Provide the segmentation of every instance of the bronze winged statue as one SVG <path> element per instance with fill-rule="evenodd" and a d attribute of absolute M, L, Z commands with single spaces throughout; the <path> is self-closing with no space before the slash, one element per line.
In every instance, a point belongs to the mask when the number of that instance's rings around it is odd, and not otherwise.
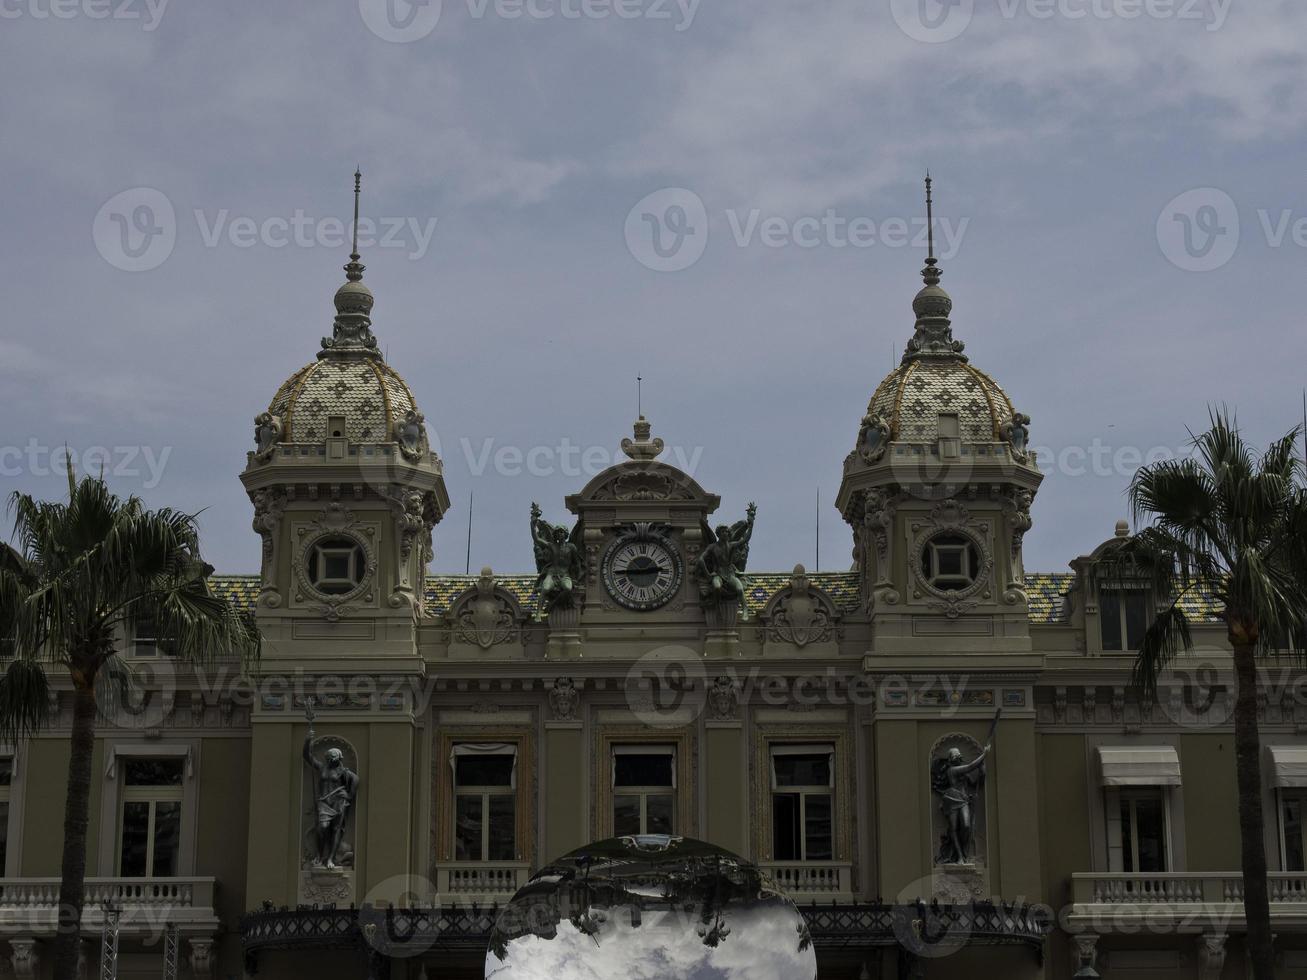
<path fill-rule="evenodd" d="M 573 605 L 580 587 L 584 568 L 584 554 L 581 544 L 581 526 L 579 521 L 570 531 L 563 525 L 552 525 L 542 519 L 542 512 L 538 504 L 533 503 L 531 509 L 531 531 L 538 574 L 536 587 L 539 597 L 537 616 L 546 615 L 555 608 L 565 608 Z"/>
<path fill-rule="evenodd" d="M 719 525 L 714 531 L 705 519 L 702 525 L 705 546 L 694 564 L 700 590 L 701 602 L 705 605 L 715 605 L 724 601 L 743 600 L 746 588 L 742 577 L 747 564 L 750 542 L 756 514 L 756 504 L 749 503 L 745 519 L 730 525 Z"/>

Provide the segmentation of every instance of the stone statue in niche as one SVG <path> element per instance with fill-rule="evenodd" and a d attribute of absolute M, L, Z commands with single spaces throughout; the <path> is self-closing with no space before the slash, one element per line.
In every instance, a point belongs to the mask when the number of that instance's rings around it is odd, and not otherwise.
<path fill-rule="evenodd" d="M 935 756 L 931 762 L 931 787 L 938 798 L 943 821 L 943 830 L 935 864 L 940 865 L 969 865 L 975 862 L 978 798 L 983 791 L 986 760 L 992 749 L 992 741 L 998 718 L 996 714 L 987 743 L 972 760 L 964 759 L 961 748 L 956 744 L 947 748 L 942 756 Z"/>
<path fill-rule="evenodd" d="M 745 571 L 756 513 L 756 504 L 749 503 L 746 513 L 746 519 L 730 525 L 719 525 L 715 532 L 705 521 L 702 529 L 705 546 L 694 564 L 702 603 L 708 607 L 722 602 L 743 600 L 746 588 L 741 577 Z"/>
<path fill-rule="evenodd" d="M 328 748 L 321 759 L 314 756 L 313 702 L 311 698 L 305 700 L 305 715 L 310 727 L 303 748 L 303 759 L 314 775 L 313 786 L 316 819 L 315 826 L 315 852 L 310 863 L 311 867 L 334 870 L 339 867 L 346 824 L 357 794 L 359 783 L 359 776 L 347 767 L 342 750 L 336 747 Z"/>

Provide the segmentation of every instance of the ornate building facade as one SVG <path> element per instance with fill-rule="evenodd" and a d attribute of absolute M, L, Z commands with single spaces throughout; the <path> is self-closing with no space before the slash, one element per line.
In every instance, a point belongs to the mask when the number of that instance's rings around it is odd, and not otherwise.
<path fill-rule="evenodd" d="M 845 572 L 757 571 L 747 563 L 754 511 L 718 518 L 719 497 L 664 460 L 648 419 L 638 419 L 621 462 L 531 515 L 529 573 L 428 576 L 435 529 L 450 505 L 441 462 L 428 444 L 423 412 L 372 336 L 372 300 L 356 250 L 335 299 L 336 319 L 315 360 L 289 377 L 256 420 L 255 446 L 240 477 L 252 501 L 260 575 L 216 577 L 216 590 L 255 615 L 264 639 L 258 677 L 242 678 L 235 663 L 197 674 L 168 658 L 167 637 L 123 636 L 124 654 L 146 677 L 146 694 L 104 720 L 97 745 L 84 949 L 88 976 L 98 969 L 106 935 L 115 934 L 120 977 L 158 977 L 171 950 L 180 976 L 479 978 L 495 911 L 548 862 L 593 840 L 644 835 L 696 837 L 749 859 L 803 907 L 823 977 L 1230 978 L 1244 976 L 1229 658 L 1222 623 L 1197 606 L 1196 656 L 1145 702 L 1129 685 L 1132 644 L 1164 598 L 1097 570 L 1125 526 L 1060 573 L 1027 571 L 1022 551 L 1042 473 L 1027 440 L 1030 419 L 963 353 L 934 256 L 928 260 L 903 361 L 875 389 L 860 424 L 854 416 L 837 505 L 848 526 L 855 561 Z M 0 758 L 0 827 L 5 828 L 0 933 L 15 977 L 49 975 L 70 703 L 62 693 L 56 727 Z M 1307 821 L 1307 713 L 1292 678 L 1262 701 L 1273 915 L 1283 976 L 1307 976 Z"/>

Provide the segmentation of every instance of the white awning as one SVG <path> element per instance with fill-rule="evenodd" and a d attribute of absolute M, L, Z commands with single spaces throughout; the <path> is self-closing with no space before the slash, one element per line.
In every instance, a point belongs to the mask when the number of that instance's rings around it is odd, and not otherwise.
<path fill-rule="evenodd" d="M 1271 759 L 1272 785 L 1277 788 L 1300 788 L 1307 787 L 1307 745 L 1270 745 L 1268 749 Z"/>
<path fill-rule="evenodd" d="M 1101 773 L 1101 786 L 1152 786 L 1181 785 L 1180 763 L 1176 749 L 1168 745 L 1148 746 L 1100 746 L 1098 750 Z"/>
<path fill-rule="evenodd" d="M 516 776 L 517 746 L 512 743 L 456 743 L 451 747 L 449 762 L 452 770 L 457 771 L 457 758 L 465 756 L 483 756 L 487 755 L 512 757 L 511 785 L 516 788 Z"/>

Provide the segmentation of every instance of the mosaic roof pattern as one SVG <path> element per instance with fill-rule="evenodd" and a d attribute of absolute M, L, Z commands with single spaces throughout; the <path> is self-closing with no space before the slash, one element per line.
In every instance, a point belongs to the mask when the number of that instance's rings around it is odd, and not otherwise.
<path fill-rule="evenodd" d="M 960 359 L 941 358 L 915 360 L 902 364 L 888 375 L 873 395 L 868 408 L 868 415 L 881 415 L 890 421 L 893 440 L 910 443 L 934 443 L 938 437 L 938 418 L 940 413 L 956 413 L 959 418 L 961 440 L 967 444 L 999 442 L 999 427 L 1012 419 L 1014 409 L 1008 397 L 993 379 Z"/>
<path fill-rule="evenodd" d="M 409 410 L 416 410 L 416 404 L 408 387 L 395 371 L 379 358 L 326 357 L 310 364 L 296 373 L 282 385 L 269 407 L 269 412 L 282 419 L 284 428 L 283 441 L 293 443 L 314 443 L 325 441 L 329 416 L 344 416 L 346 437 L 353 443 L 395 442 L 396 422 L 402 421 Z"/>
<path fill-rule="evenodd" d="M 1074 583 L 1075 573 L 1036 573 L 1026 574 L 1030 623 L 1040 625 L 1052 625 L 1069 622 L 1070 614 L 1067 596 Z M 822 589 L 830 596 L 839 612 L 847 614 L 857 610 L 860 599 L 857 572 L 809 572 L 808 576 L 813 585 Z M 477 575 L 442 575 L 427 577 L 424 599 L 428 615 L 442 615 L 464 591 L 477 583 Z M 210 583 L 215 594 L 242 609 L 252 610 L 260 589 L 259 576 L 212 576 Z M 759 613 L 774 595 L 789 584 L 790 573 L 758 573 L 745 575 L 748 586 L 746 599 L 750 616 Z M 496 583 L 510 593 L 532 615 L 536 609 L 535 575 L 508 575 L 496 577 Z M 1215 604 L 1208 596 L 1191 595 L 1180 603 L 1194 622 L 1214 623 L 1220 621 Z"/>

